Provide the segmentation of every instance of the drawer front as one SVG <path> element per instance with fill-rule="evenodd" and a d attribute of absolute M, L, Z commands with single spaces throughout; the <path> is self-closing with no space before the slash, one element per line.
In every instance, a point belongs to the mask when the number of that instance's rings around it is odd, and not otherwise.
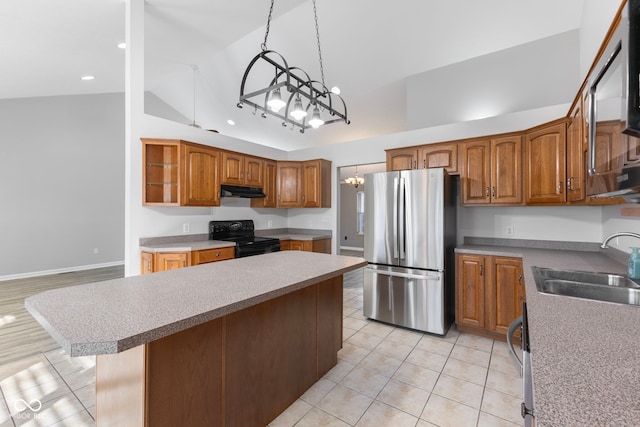
<path fill-rule="evenodd" d="M 193 252 L 192 260 L 194 265 L 230 259 L 233 259 L 235 256 L 235 247 L 225 247 L 227 248 L 212 249 L 196 251 Z"/>

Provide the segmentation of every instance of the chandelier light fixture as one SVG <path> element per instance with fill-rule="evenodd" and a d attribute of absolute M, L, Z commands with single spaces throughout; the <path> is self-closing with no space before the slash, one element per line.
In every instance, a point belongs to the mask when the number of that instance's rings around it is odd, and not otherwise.
<path fill-rule="evenodd" d="M 310 128 L 316 129 L 323 125 L 340 122 L 349 123 L 346 105 L 337 88 L 329 90 L 325 84 L 316 5 L 316 0 L 312 0 L 314 15 L 321 80 L 312 80 L 305 71 L 297 67 L 289 66 L 283 56 L 276 52 L 267 48 L 267 43 L 274 4 L 272 0 L 267 20 L 264 41 L 261 45 L 261 52 L 252 59 L 245 71 L 241 84 L 239 101 L 237 107 L 242 108 L 245 104 L 253 108 L 255 112 L 262 111 L 261 117 L 265 118 L 270 115 L 281 119 L 283 127 L 299 127 L 301 133 Z M 251 84 L 257 81 L 264 81 L 265 75 L 273 77 L 265 84 L 257 85 L 258 89 L 247 89 Z"/>
<path fill-rule="evenodd" d="M 364 184 L 364 179 L 358 176 L 357 165 L 355 168 L 355 175 L 354 177 L 350 177 L 345 179 L 345 183 L 352 185 L 356 188 L 360 187 L 358 186 Z"/>

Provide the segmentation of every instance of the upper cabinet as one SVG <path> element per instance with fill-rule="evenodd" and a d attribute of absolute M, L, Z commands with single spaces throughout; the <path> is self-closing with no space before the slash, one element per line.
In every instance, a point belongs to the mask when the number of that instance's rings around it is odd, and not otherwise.
<path fill-rule="evenodd" d="M 221 184 L 255 187 L 263 187 L 264 177 L 264 159 L 233 152 L 226 151 L 222 151 Z"/>
<path fill-rule="evenodd" d="M 323 159 L 317 159 L 303 162 L 289 161 L 277 162 L 277 207 L 296 208 L 302 207 L 325 208 L 331 207 L 331 162 Z"/>
<path fill-rule="evenodd" d="M 525 135 L 525 198 L 526 204 L 563 204 L 566 200 L 566 191 L 565 187 L 566 175 L 566 121 L 562 120 L 535 128 Z"/>
<path fill-rule="evenodd" d="M 522 190 L 522 137 L 517 135 L 469 141 L 462 144 L 460 148 L 462 153 L 461 171 L 462 205 L 485 204 L 493 204 L 518 205 L 523 203 Z"/>
<path fill-rule="evenodd" d="M 566 145 L 567 151 L 567 163 L 566 200 L 569 202 L 577 202 L 585 200 L 586 194 L 586 175 L 587 135 L 586 122 L 584 112 L 584 98 L 581 96 L 572 108 L 567 125 L 567 141 Z"/>
<path fill-rule="evenodd" d="M 153 139 L 142 139 L 143 155 L 143 205 L 162 206 L 219 206 L 219 151 L 211 147 L 179 140 Z"/>
<path fill-rule="evenodd" d="M 264 198 L 255 198 L 251 199 L 251 207 L 266 207 L 273 208 L 277 207 L 277 162 L 272 160 L 268 160 L 264 159 L 263 176 L 263 191 L 266 197 Z"/>
<path fill-rule="evenodd" d="M 441 167 L 445 168 L 450 175 L 456 175 L 459 173 L 458 166 L 458 143 L 453 142 L 430 144 L 417 147 L 412 147 L 386 150 L 386 171 L 394 171 L 414 169 L 437 168 Z"/>

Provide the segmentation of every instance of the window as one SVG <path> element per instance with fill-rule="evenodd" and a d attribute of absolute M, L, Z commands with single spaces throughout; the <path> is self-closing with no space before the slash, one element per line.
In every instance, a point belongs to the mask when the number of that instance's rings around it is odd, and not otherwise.
<path fill-rule="evenodd" d="M 356 229 L 357 227 L 357 235 L 364 235 L 364 192 L 359 190 L 356 194 L 357 202 L 356 201 L 357 224 Z"/>

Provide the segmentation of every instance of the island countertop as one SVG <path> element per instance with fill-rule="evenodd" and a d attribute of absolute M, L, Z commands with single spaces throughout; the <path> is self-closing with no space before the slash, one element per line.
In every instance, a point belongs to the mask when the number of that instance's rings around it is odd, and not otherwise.
<path fill-rule="evenodd" d="M 294 291 L 343 274 L 366 265 L 366 261 L 361 258 L 296 251 L 284 251 L 195 266 L 187 268 L 94 283 L 43 292 L 25 300 L 25 307 L 71 356 L 118 353 Z"/>

